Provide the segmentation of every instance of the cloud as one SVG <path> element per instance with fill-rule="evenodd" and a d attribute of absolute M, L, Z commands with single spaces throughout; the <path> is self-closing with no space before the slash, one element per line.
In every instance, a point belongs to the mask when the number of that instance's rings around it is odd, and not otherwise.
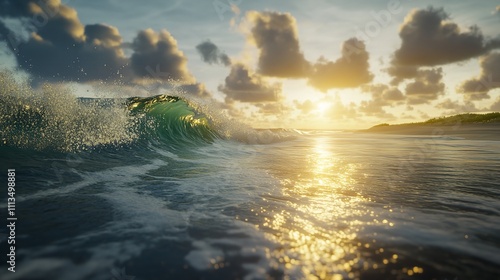
<path fill-rule="evenodd" d="M 263 115 L 282 115 L 288 113 L 291 109 L 291 108 L 280 102 L 272 102 L 268 103 L 259 103 L 254 105 L 258 108 L 259 108 L 259 113 Z"/>
<path fill-rule="evenodd" d="M 309 64 L 305 59 L 300 48 L 295 18 L 288 13 L 266 12 L 260 12 L 252 11 L 247 14 L 247 20 L 253 25 L 250 32 L 250 41 L 256 45 L 260 52 L 258 63 L 258 69 L 259 73 L 266 76 L 296 78 L 308 76 L 309 68 Z"/>
<path fill-rule="evenodd" d="M 451 22 L 448 14 L 441 8 L 436 8 L 430 7 L 426 9 L 415 9 L 409 13 L 400 29 L 399 34 L 402 41 L 400 48 L 394 54 L 394 59 L 393 64 L 398 65 L 423 66 L 432 66 L 446 64 L 466 60 L 484 54 L 493 49 L 500 47 L 500 39 L 490 40 L 486 40 L 477 26 L 471 26 L 468 30 L 464 31 L 455 23 Z"/>
<path fill-rule="evenodd" d="M 470 79 L 462 83 L 457 89 L 458 92 L 466 94 L 465 97 L 471 100 L 480 100 L 489 98 L 488 92 L 496 88 L 500 88 L 500 53 L 496 52 L 482 57 L 480 61 L 481 73 L 478 77 Z"/>
<path fill-rule="evenodd" d="M 322 59 L 313 66 L 313 71 L 309 78 L 309 84 L 318 89 L 325 92 L 329 89 L 334 88 L 345 88 L 356 87 L 369 82 L 373 79 L 373 74 L 370 73 L 368 60 L 369 56 L 364 43 L 355 38 L 352 38 L 345 41 L 342 46 L 342 54 L 340 58 L 333 62 Z"/>
<path fill-rule="evenodd" d="M 178 48 L 175 40 L 165 29 L 157 33 L 150 29 L 140 31 L 132 43 L 124 43 L 117 28 L 102 24 L 94 24 L 84 25 L 80 22 L 76 10 L 63 4 L 58 0 L 43 1 L 27 0 L 2 0 L 0 4 L 2 8 L 0 15 L 6 17 L 19 19 L 23 23 L 26 30 L 30 31 L 30 37 L 26 40 L 12 42 L 12 38 L 16 32 L 7 28 L 4 24 L 0 24 L 1 39 L 7 40 L 10 48 L 16 55 L 16 59 L 20 68 L 31 74 L 34 79 L 41 79 L 45 81 L 62 81 L 85 82 L 100 80 L 109 81 L 118 81 L 128 84 L 143 84 L 147 82 L 166 81 L 173 79 L 185 84 L 192 84 L 196 81 L 186 68 L 187 59 Z M 131 57 L 126 57 L 123 50 L 123 46 L 130 46 L 133 50 Z"/>
<path fill-rule="evenodd" d="M 117 28 L 110 26 L 102 24 L 92 24 L 90 25 L 86 25 L 84 31 L 86 43 L 93 44 L 97 46 L 103 46 L 109 48 L 120 47 L 122 43 L 122 38 Z"/>
<path fill-rule="evenodd" d="M 430 101 L 435 100 L 441 95 L 444 94 L 445 84 L 441 82 L 442 77 L 442 68 L 437 68 L 435 69 L 423 70 L 419 70 L 417 76 L 414 81 L 407 84 L 405 91 L 407 97 L 408 103 L 413 105 L 430 103 Z"/>
<path fill-rule="evenodd" d="M 25 25 L 26 30 L 32 31 L 27 41 L 9 41 L 15 37 L 19 30 L 15 32 L 6 28 L 1 29 L 3 39 L 8 41 L 9 48 L 17 54 L 16 59 L 20 68 L 34 75 L 34 78 L 42 78 L 59 81 L 63 80 L 80 81 L 86 81 L 100 79 L 117 79 L 127 71 L 122 71 L 126 66 L 127 61 L 120 48 L 121 36 L 115 28 L 104 25 L 92 25 L 87 28 L 80 23 L 75 10 L 56 1 L 13 1 L 3 0 L 1 15 L 7 17 L 17 17 L 31 23 Z"/>
<path fill-rule="evenodd" d="M 231 61 L 229 57 L 224 53 L 220 51 L 220 50 L 215 44 L 210 41 L 206 41 L 197 45 L 196 48 L 198 51 L 202 56 L 203 61 L 208 63 L 211 64 L 222 64 L 226 66 L 230 66 L 231 65 Z"/>
<path fill-rule="evenodd" d="M 303 102 L 297 101 L 299 100 L 295 100 L 293 101 L 296 109 L 300 110 L 303 114 L 307 114 L 317 108 L 311 100 L 307 100 Z"/>
<path fill-rule="evenodd" d="M 460 103 L 457 101 L 453 101 L 449 98 L 437 104 L 436 105 L 435 107 L 439 109 L 447 110 L 451 110 L 448 114 L 455 114 L 467 112 L 476 112 L 480 110 L 476 107 L 474 103 L 468 100 L 467 99 L 464 103 Z"/>
<path fill-rule="evenodd" d="M 191 84 L 187 84 L 179 85 L 176 89 L 182 93 L 185 93 L 192 96 L 196 96 L 204 98 L 205 97 L 210 97 L 211 95 L 208 91 L 203 83 L 195 83 Z"/>
<path fill-rule="evenodd" d="M 175 92 L 179 92 L 179 93 L 188 95 L 193 96 L 202 97 L 202 98 L 206 97 L 210 97 L 213 95 L 208 92 L 208 91 L 203 83 L 195 83 L 197 82 L 190 84 L 184 84 L 178 85 L 174 87 Z M 162 83 L 162 90 L 164 91 L 165 87 Z"/>
<path fill-rule="evenodd" d="M 300 47 L 295 18 L 288 13 L 266 12 L 259 12 L 253 11 L 246 14 L 246 18 L 251 26 L 249 33 L 249 41 L 257 46 L 259 53 L 257 73 L 264 76 L 283 78 L 307 78 L 310 85 L 325 92 L 333 88 L 348 88 L 357 87 L 373 80 L 373 75 L 369 70 L 369 55 L 363 42 L 355 38 L 348 39 L 343 44 L 341 50 L 341 57 L 334 62 L 321 58 L 313 65 L 305 59 Z M 217 46 L 208 41 L 197 46 L 205 62 L 216 63 L 220 60 L 220 52 Z"/>
<path fill-rule="evenodd" d="M 336 93 L 336 95 L 332 97 L 328 97 L 323 100 L 326 102 L 330 102 L 331 106 L 327 112 L 326 116 L 334 120 L 353 119 L 357 118 L 357 112 L 355 103 L 352 102 L 348 104 L 344 104 L 339 96 Z"/>
<path fill-rule="evenodd" d="M 378 118 L 389 119 L 394 119 L 395 117 L 394 115 L 385 111 L 383 107 L 376 103 L 378 102 L 374 100 L 370 100 L 368 101 L 362 101 L 360 105 L 358 110 L 363 113 L 367 116 L 373 116 Z"/>
<path fill-rule="evenodd" d="M 406 98 L 403 94 L 398 88 L 394 87 L 390 87 L 386 85 L 382 84 L 376 84 L 374 85 L 363 86 L 363 90 L 368 92 L 372 94 L 372 99 L 367 101 L 362 101 L 360 105 L 359 110 L 369 116 L 377 116 L 385 118 L 392 118 L 393 115 L 386 113 L 383 107 L 389 106 L 391 107 L 403 104 Z"/>
<path fill-rule="evenodd" d="M 418 67 L 414 66 L 402 65 L 398 65 L 392 64 L 391 66 L 386 69 L 387 73 L 394 78 L 391 81 L 391 85 L 397 85 L 406 79 L 409 79 L 417 77 L 418 73 Z"/>
<path fill-rule="evenodd" d="M 430 119 L 429 113 L 428 115 L 426 112 L 420 111 L 419 110 L 420 118 L 421 119 L 427 120 Z"/>
<path fill-rule="evenodd" d="M 490 110 L 491 111 L 500 112 L 500 97 L 491 105 Z"/>
<path fill-rule="evenodd" d="M 368 85 L 363 87 L 362 89 L 367 92 L 371 93 L 373 99 L 380 99 L 382 104 L 385 106 L 400 104 L 405 100 L 405 97 L 401 91 L 396 87 L 390 87 L 386 85 L 382 84 L 376 84 L 372 85 Z"/>
<path fill-rule="evenodd" d="M 168 31 L 162 29 L 158 34 L 150 28 L 139 32 L 136 38 L 133 40 L 132 47 L 134 51 L 130 59 L 132 68 L 136 77 L 149 79 L 164 80 L 177 80 L 186 83 L 191 83 L 195 81 L 187 68 L 187 60 L 182 52 L 178 49 L 176 41 Z"/>
<path fill-rule="evenodd" d="M 251 72 L 248 67 L 240 63 L 232 64 L 230 74 L 226 77 L 224 85 L 220 85 L 218 89 L 226 95 L 226 102 L 238 101 L 255 103 L 264 102 L 272 102 L 281 100 L 281 84 L 276 83 L 272 84 L 267 83 L 259 74 Z"/>

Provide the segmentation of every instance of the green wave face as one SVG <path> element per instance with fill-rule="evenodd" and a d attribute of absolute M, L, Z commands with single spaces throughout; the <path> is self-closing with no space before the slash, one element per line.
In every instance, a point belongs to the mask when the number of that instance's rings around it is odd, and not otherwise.
<path fill-rule="evenodd" d="M 185 100 L 178 97 L 163 95 L 153 97 L 143 98 L 136 97 L 128 99 L 127 106 L 131 114 L 139 118 L 138 127 L 138 131 L 142 140 L 160 142 L 164 144 L 178 145 L 189 144 L 196 144 L 202 142 L 211 142 L 221 136 L 214 130 L 209 120 L 204 114 L 200 113 L 195 109 Z"/>

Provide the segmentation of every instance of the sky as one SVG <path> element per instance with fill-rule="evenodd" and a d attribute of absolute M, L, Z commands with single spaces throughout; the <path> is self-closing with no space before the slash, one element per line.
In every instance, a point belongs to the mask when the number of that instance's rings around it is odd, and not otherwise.
<path fill-rule="evenodd" d="M 113 92 L 113 96 L 150 95 L 177 92 L 189 99 L 204 101 L 232 118 L 258 128 L 341 129 L 359 129 L 382 123 L 414 122 L 456 113 L 500 111 L 500 3 L 491 0 L 465 1 L 358 0 L 344 1 L 254 1 L 246 0 L 182 1 L 86 0 L 0 0 L 0 67 L 30 77 L 33 88 L 46 83 L 61 83 L 70 85 L 78 96 L 102 96 L 104 91 Z"/>

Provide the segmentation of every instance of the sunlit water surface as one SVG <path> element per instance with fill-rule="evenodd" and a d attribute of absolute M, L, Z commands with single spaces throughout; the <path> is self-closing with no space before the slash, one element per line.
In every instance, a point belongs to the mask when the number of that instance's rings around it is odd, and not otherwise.
<path fill-rule="evenodd" d="M 445 137 L 406 136 L 327 132 L 308 132 L 294 140 L 264 145 L 250 145 L 224 140 L 183 150 L 166 150 L 156 147 L 123 147 L 73 153 L 36 152 L 2 147 L 2 167 L 16 169 L 18 203 L 17 250 L 16 273 L 7 272 L 4 261 L 0 273 L 1 279 L 145 279 L 496 279 L 500 277 L 500 141 L 474 141 Z M 5 193 L 2 193 L 2 209 L 6 209 Z M 5 234 L 2 238 L 2 248 L 6 249 Z"/>

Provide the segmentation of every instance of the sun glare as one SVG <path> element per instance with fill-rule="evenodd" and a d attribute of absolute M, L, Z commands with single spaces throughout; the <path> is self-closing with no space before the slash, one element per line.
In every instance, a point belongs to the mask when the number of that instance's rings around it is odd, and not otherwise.
<path fill-rule="evenodd" d="M 328 102 L 321 102 L 317 104 L 317 109 L 320 113 L 324 113 L 325 112 L 330 108 L 332 104 Z"/>

